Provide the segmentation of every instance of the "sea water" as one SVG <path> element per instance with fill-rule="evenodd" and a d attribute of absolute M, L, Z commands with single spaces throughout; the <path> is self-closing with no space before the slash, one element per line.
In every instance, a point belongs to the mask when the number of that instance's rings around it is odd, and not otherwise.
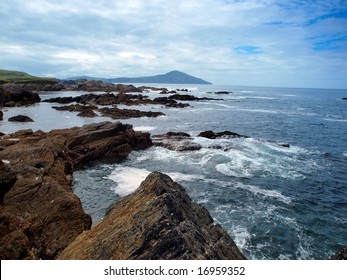
<path fill-rule="evenodd" d="M 327 259 L 342 245 L 347 245 L 347 102 L 340 99 L 347 96 L 347 90 L 274 88 L 199 85 L 156 85 L 171 89 L 186 88 L 194 95 L 200 97 L 223 98 L 224 100 L 189 102 L 191 106 L 186 108 L 164 108 L 159 105 L 137 106 L 131 107 L 142 110 L 161 111 L 167 115 L 157 118 L 146 118 L 123 120 L 123 122 L 132 124 L 137 131 L 149 131 L 152 135 L 173 131 L 182 131 L 191 134 L 194 140 L 202 146 L 202 150 L 182 152 L 169 150 L 161 147 L 152 147 L 144 151 L 132 152 L 124 163 L 111 165 L 96 165 L 74 173 L 74 187 L 76 194 L 80 197 L 86 212 L 92 215 L 94 224 L 101 220 L 107 208 L 117 199 L 134 191 L 151 171 L 162 171 L 184 186 L 194 201 L 205 206 L 213 218 L 224 227 L 247 257 L 253 259 Z M 89 119 L 77 117 L 75 112 L 64 112 L 51 109 L 54 104 L 41 103 L 27 108 L 10 108 L 4 112 L 5 118 L 21 113 L 33 118 L 36 123 L 26 124 L 9 123 L 5 120 L 0 122 L 0 132 L 10 132 L 27 128 L 47 130 L 81 125 L 92 122 L 110 120 L 106 118 Z M 196 135 L 205 130 L 221 131 L 228 130 L 250 137 L 234 139 L 205 139 Z M 60 92 L 42 94 L 41 98 L 74 95 L 83 93 Z M 152 90 L 147 94 L 151 99 L 162 95 Z M 231 91 L 226 95 L 217 95 L 210 92 Z M 282 145 L 289 144 L 289 148 Z"/>

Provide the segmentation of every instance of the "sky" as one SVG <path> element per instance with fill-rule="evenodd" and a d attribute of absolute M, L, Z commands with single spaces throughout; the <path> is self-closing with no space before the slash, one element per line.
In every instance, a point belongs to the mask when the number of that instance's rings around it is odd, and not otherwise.
<path fill-rule="evenodd" d="M 347 0 L 174 0 L 58 0 L 0 0 L 0 69 L 24 71 L 33 75 L 63 78 L 84 75 L 108 78 L 150 76 L 178 70 L 219 85 L 271 86 L 325 88 L 347 88 Z"/>

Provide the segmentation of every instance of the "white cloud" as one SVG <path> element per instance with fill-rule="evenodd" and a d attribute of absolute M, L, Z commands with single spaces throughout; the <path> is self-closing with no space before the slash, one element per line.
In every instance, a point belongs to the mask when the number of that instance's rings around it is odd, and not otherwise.
<path fill-rule="evenodd" d="M 151 75 L 177 69 L 216 83 L 251 84 L 257 85 L 314 86 L 316 82 L 325 87 L 347 87 L 345 76 L 347 76 L 347 47 L 347 15 L 341 9 L 346 1 L 294 1 L 264 0 L 235 1 L 219 0 L 150 0 L 146 1 L 134 0 L 90 1 L 64 0 L 60 1 L 36 0 L 23 2 L 18 0 L 3 0 L 0 4 L 0 23 L 4 30 L 0 35 L 0 58 L 3 68 L 14 68 L 40 75 L 55 74 L 60 77 L 87 74 L 100 77 L 133 76 Z M 335 38 L 340 38 L 340 44 L 328 44 Z M 325 48 L 318 52 L 316 46 L 320 43 Z"/>

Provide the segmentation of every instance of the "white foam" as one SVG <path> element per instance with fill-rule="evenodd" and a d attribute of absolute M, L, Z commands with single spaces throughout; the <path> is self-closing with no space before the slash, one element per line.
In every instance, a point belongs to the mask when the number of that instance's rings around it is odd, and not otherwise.
<path fill-rule="evenodd" d="M 3 160 L 1 161 L 5 164 L 10 164 L 10 161 L 8 160 Z"/>
<path fill-rule="evenodd" d="M 137 126 L 139 127 L 134 127 L 135 132 L 136 131 L 140 131 L 144 132 L 148 131 L 152 131 L 156 129 L 157 129 L 157 127 L 151 126 Z"/>
<path fill-rule="evenodd" d="M 339 119 L 327 118 L 323 118 L 323 120 L 333 122 L 347 122 L 347 119 Z"/>
<path fill-rule="evenodd" d="M 145 179 L 150 173 L 151 172 L 145 169 L 140 169 L 131 167 L 121 166 L 117 166 L 116 168 L 107 178 L 115 182 L 116 182 L 117 186 L 114 189 L 115 193 L 121 196 L 124 196 L 129 194 L 136 190 Z"/>
<path fill-rule="evenodd" d="M 347 157 L 347 151 L 345 152 L 343 152 L 343 156 Z"/>
<path fill-rule="evenodd" d="M 245 248 L 247 243 L 251 238 L 251 236 L 249 232 L 248 233 L 247 228 L 240 226 L 235 226 L 232 228 L 232 232 L 235 237 L 234 236 L 234 241 L 239 248 Z"/>
<path fill-rule="evenodd" d="M 177 182 L 184 181 L 190 181 L 203 180 L 204 178 L 204 176 L 191 174 L 186 174 L 175 172 L 171 173 L 165 173 L 169 176 L 175 181 L 179 181 Z"/>
<path fill-rule="evenodd" d="M 245 185 L 241 183 L 237 183 L 234 187 L 236 188 L 245 190 L 250 192 L 256 195 L 260 194 L 264 196 L 273 198 L 281 201 L 287 204 L 291 203 L 291 199 L 290 198 L 285 196 L 278 191 L 274 190 L 269 190 L 263 189 L 259 187 L 251 185 Z"/>

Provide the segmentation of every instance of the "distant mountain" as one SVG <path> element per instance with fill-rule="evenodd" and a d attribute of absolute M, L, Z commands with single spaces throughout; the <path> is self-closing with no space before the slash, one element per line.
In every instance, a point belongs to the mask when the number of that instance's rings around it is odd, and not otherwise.
<path fill-rule="evenodd" d="M 127 77 L 115 78 L 108 79 L 102 78 L 97 78 L 86 76 L 73 77 L 66 79 L 69 80 L 85 79 L 90 80 L 98 80 L 115 83 L 152 83 L 175 84 L 211 84 L 211 83 L 196 77 L 187 74 L 176 70 L 163 74 L 154 76 L 140 77 L 131 78 Z"/>

